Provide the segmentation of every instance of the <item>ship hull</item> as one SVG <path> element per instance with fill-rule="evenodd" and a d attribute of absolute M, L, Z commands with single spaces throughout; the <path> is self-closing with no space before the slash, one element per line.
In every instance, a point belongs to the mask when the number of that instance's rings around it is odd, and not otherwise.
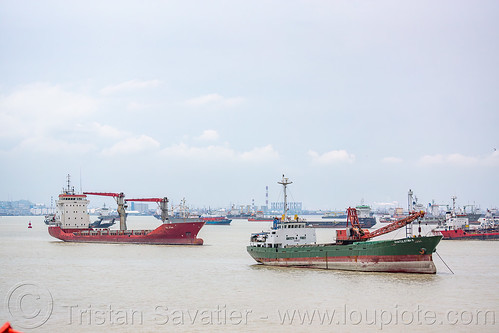
<path fill-rule="evenodd" d="M 229 224 L 233 221 L 230 219 L 228 219 L 224 217 L 201 217 L 200 219 L 205 222 L 206 225 L 231 225 Z"/>
<path fill-rule="evenodd" d="M 468 231 L 460 229 L 455 230 L 445 230 L 447 231 L 441 230 L 440 232 L 443 236 L 445 240 L 499 240 L 499 229 L 492 230 L 474 231 Z"/>
<path fill-rule="evenodd" d="M 230 225 L 230 224 L 232 220 L 228 219 L 224 220 L 219 220 L 215 221 L 213 220 L 209 220 L 205 221 L 205 224 L 208 225 Z"/>
<path fill-rule="evenodd" d="M 68 242 L 106 243 L 122 243 L 145 244 L 178 245 L 203 245 L 203 240 L 197 237 L 198 232 L 203 226 L 205 222 L 191 222 L 187 223 L 176 223 L 162 224 L 154 230 L 128 230 L 124 231 L 116 230 L 96 230 L 88 229 L 84 230 L 66 229 L 62 229 L 57 226 L 52 226 L 48 228 L 49 234 L 58 239 Z"/>
<path fill-rule="evenodd" d="M 345 214 L 341 214 L 336 215 L 326 215 L 322 216 L 322 219 L 346 219 L 347 217 L 347 215 Z"/>
<path fill-rule="evenodd" d="M 372 272 L 393 272 L 435 274 L 436 268 L 432 259 L 432 255 L 443 236 L 433 236 L 429 237 L 421 237 L 393 240 L 358 242 L 346 245 L 331 244 L 292 246 L 284 248 L 269 248 L 253 246 L 248 246 L 247 251 L 257 262 L 267 265 L 327 269 Z"/>

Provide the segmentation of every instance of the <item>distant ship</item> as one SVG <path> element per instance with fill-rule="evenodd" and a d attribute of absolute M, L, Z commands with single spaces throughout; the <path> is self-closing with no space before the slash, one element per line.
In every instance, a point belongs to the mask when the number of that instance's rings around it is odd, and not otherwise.
<path fill-rule="evenodd" d="M 85 192 L 81 194 L 75 194 L 74 187 L 70 188 L 70 179 L 68 174 L 68 187 L 60 194 L 57 202 L 56 225 L 47 227 L 49 234 L 58 239 L 68 242 L 120 243 L 153 244 L 176 245 L 202 245 L 204 241 L 196 236 L 205 223 L 199 219 L 191 219 L 187 221 L 178 219 L 172 221 L 168 217 L 168 198 L 126 199 L 124 193 L 105 193 Z M 118 205 L 118 213 L 120 217 L 120 230 L 101 229 L 91 228 L 87 208 L 88 204 L 87 195 L 97 195 L 114 197 Z M 127 201 L 157 202 L 161 209 L 162 224 L 153 230 L 127 230 L 125 209 Z"/>
<path fill-rule="evenodd" d="M 345 228 L 347 221 L 347 213 L 340 211 L 334 211 L 324 214 L 322 217 L 323 220 L 319 221 L 308 221 L 306 226 L 317 228 Z M 373 227 L 376 223 L 376 219 L 373 214 L 370 206 L 366 205 L 360 205 L 356 207 L 356 208 L 361 229 L 362 228 L 369 228 Z"/>
<path fill-rule="evenodd" d="M 495 240 L 499 239 L 499 226 L 494 228 L 487 228 L 467 229 L 463 228 L 457 229 L 441 230 L 439 234 L 443 234 L 444 240 Z"/>
<path fill-rule="evenodd" d="M 342 211 L 332 211 L 334 212 L 329 212 L 324 214 L 322 217 L 322 219 L 346 219 L 347 217 L 346 213 Z"/>
<path fill-rule="evenodd" d="M 91 226 L 89 227 L 94 228 L 108 228 L 116 224 L 115 220 L 106 221 L 99 219 L 89 225 Z"/>
<path fill-rule="evenodd" d="M 177 222 L 185 222 L 201 220 L 207 225 L 229 225 L 233 221 L 224 216 L 220 215 L 211 215 L 213 214 L 201 215 L 195 214 L 190 212 L 188 207 L 186 206 L 186 202 L 184 197 L 179 205 L 175 207 L 175 211 L 172 210 L 172 215 L 168 217 L 170 221 Z M 153 216 L 161 220 L 161 214 L 154 214 Z"/>
<path fill-rule="evenodd" d="M 115 221 L 120 219 L 119 214 L 115 214 L 111 213 L 110 209 L 104 205 L 103 207 L 99 209 L 99 215 L 97 220 L 90 224 L 90 227 L 95 228 L 108 228 L 112 226 L 116 223 Z"/>
<path fill-rule="evenodd" d="M 331 220 L 311 221 L 307 221 L 306 223 L 308 227 L 319 228 L 345 228 L 347 224 L 347 218 L 340 220 Z M 361 228 L 372 228 L 376 223 L 376 221 L 374 217 L 370 218 L 363 218 L 362 221 L 359 217 L 359 223 Z"/>
<path fill-rule="evenodd" d="M 479 219 L 483 215 L 478 207 L 474 205 L 464 205 L 462 209 L 456 206 L 456 196 L 452 196 L 452 206 L 445 204 L 437 204 L 433 201 L 428 204 L 427 213 L 421 223 L 429 225 L 433 224 L 442 225 L 445 223 L 446 218 L 448 214 L 459 214 L 459 215 L 467 218 L 469 224 L 480 225 Z M 425 206 L 418 202 L 418 198 L 412 194 L 414 194 L 412 190 L 409 190 L 408 194 L 408 198 L 409 210 L 425 210 Z M 446 207 L 445 213 L 439 209 L 444 206 Z M 471 211 L 467 211 L 467 207 L 471 207 Z"/>
<path fill-rule="evenodd" d="M 200 219 L 205 222 L 206 225 L 231 225 L 229 224 L 233 221 L 232 220 L 227 218 L 224 216 L 201 216 Z"/>
<path fill-rule="evenodd" d="M 370 206 L 363 204 L 356 206 L 356 209 L 358 216 L 359 223 L 362 225 L 371 226 L 371 227 L 375 225 L 376 223 L 376 219 L 373 214 Z"/>
<path fill-rule="evenodd" d="M 247 218 L 249 222 L 269 221 L 273 221 L 274 218 L 272 217 L 267 217 L 265 216 L 263 211 L 257 211 L 255 214 L 250 217 Z"/>
<path fill-rule="evenodd" d="M 494 218 L 489 216 L 485 218 L 479 227 L 470 227 L 468 216 L 465 214 L 460 215 L 458 214 L 451 214 L 447 219 L 444 225 L 433 230 L 432 232 L 437 235 L 441 234 L 444 240 L 499 240 L 499 225 Z"/>
<path fill-rule="evenodd" d="M 285 219 L 274 221 L 273 225 L 269 231 L 251 234 L 250 241 L 247 251 L 257 262 L 265 265 L 357 271 L 378 272 L 398 272 L 436 274 L 436 268 L 431 257 L 443 236 L 421 236 L 391 240 L 370 241 L 372 238 L 398 229 L 424 216 L 424 212 L 411 212 L 408 217 L 385 226 L 371 232 L 360 227 L 356 208 L 348 208 L 347 213 L 348 227 L 344 230 L 337 230 L 336 243 L 316 244 L 315 228 L 306 228 L 306 223 L 297 217 L 293 219 L 287 218 L 286 188 L 291 182 L 283 176 L 282 180 L 278 183 L 284 185 L 284 213 Z"/>
<path fill-rule="evenodd" d="M 227 213 L 227 218 L 236 219 L 247 219 L 251 218 L 252 214 L 250 213 L 238 213 L 240 214 L 229 213 L 228 215 Z"/>

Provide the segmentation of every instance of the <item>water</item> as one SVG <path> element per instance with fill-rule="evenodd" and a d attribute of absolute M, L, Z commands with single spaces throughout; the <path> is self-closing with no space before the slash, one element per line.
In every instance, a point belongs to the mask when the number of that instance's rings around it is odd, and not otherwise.
<path fill-rule="evenodd" d="M 455 274 L 451 273 L 436 255 L 434 259 L 438 271 L 436 275 L 368 273 L 269 267 L 256 264 L 246 251 L 250 233 L 265 230 L 270 222 L 250 222 L 235 219 L 230 226 L 204 226 L 199 235 L 206 243 L 202 246 L 160 246 L 150 245 L 65 243 L 49 237 L 42 217 L 0 217 L 0 321 L 10 321 L 15 328 L 25 332 L 138 332 L 175 331 L 199 332 L 212 331 L 276 332 L 303 331 L 423 331 L 474 330 L 497 332 L 499 328 L 499 241 L 442 241 L 436 249 Z M 159 222 L 153 217 L 132 217 L 128 219 L 129 228 L 152 228 Z M 318 241 L 328 241 L 335 230 L 318 229 Z M 402 237 L 405 231 L 399 230 L 397 235 Z M 34 228 L 26 228 L 30 220 Z"/>

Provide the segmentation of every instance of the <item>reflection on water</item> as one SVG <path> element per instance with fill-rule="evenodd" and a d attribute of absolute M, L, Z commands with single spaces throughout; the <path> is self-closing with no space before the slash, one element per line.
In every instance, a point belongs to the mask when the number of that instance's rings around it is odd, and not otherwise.
<path fill-rule="evenodd" d="M 104 332 L 165 331 L 287 331 L 378 330 L 446 331 L 457 328 L 497 331 L 497 325 L 492 325 L 489 310 L 499 316 L 499 261 L 497 257 L 499 242 L 461 241 L 441 241 L 437 250 L 456 274 L 451 274 L 437 256 L 433 257 L 439 273 L 432 275 L 374 273 L 262 266 L 258 264 L 245 252 L 250 233 L 265 230 L 269 224 L 234 220 L 230 226 L 205 226 L 198 235 L 206 241 L 204 246 L 181 246 L 65 243 L 49 237 L 42 217 L 0 217 L 0 301 L 12 308 L 6 300 L 18 298 L 22 287 L 11 291 L 22 282 L 30 281 L 49 291 L 53 301 L 51 316 L 36 331 L 57 332 L 80 331 Z M 130 228 L 152 228 L 159 222 L 151 217 L 129 217 Z M 9 308 L 1 307 L 0 318 L 11 321 L 14 326 L 27 321 L 22 312 L 13 318 Z M 45 306 L 29 296 L 24 311 L 35 311 L 36 306 Z M 318 230 L 320 236 L 329 240 L 334 230 Z M 488 322 L 480 322 L 480 315 L 488 313 Z M 34 228 L 26 228 L 30 220 Z M 30 328 L 17 327 L 27 332 Z M 467 323 L 471 315 L 474 322 Z"/>

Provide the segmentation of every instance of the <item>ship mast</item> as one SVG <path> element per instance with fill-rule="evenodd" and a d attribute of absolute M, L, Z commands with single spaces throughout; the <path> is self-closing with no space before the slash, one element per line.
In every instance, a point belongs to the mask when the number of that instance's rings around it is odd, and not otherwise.
<path fill-rule="evenodd" d="M 123 231 L 127 230 L 126 219 L 127 216 L 126 211 L 126 205 L 123 192 L 122 191 L 119 195 L 114 197 L 118 205 L 117 211 L 119 215 L 120 219 L 120 230 Z"/>
<path fill-rule="evenodd" d="M 283 185 L 284 191 L 283 189 L 284 195 L 284 206 L 283 223 L 285 218 L 286 220 L 287 212 L 287 192 L 286 194 L 287 185 L 291 184 L 293 183 L 289 181 L 289 178 L 286 178 L 283 173 L 283 175 L 282 180 L 279 182 L 277 183 Z"/>
<path fill-rule="evenodd" d="M 408 195 L 408 212 L 410 213 L 414 210 L 414 206 L 413 191 L 410 189 L 409 188 Z"/>
<path fill-rule="evenodd" d="M 74 186 L 71 188 L 70 174 L 68 174 L 67 177 L 67 188 L 65 191 L 63 188 L 63 193 L 67 194 L 68 195 L 72 195 L 76 194 L 74 192 Z"/>
<path fill-rule="evenodd" d="M 452 201 L 452 216 L 455 217 L 456 215 L 456 201 L 457 197 L 455 196 L 453 196 L 451 197 Z"/>

